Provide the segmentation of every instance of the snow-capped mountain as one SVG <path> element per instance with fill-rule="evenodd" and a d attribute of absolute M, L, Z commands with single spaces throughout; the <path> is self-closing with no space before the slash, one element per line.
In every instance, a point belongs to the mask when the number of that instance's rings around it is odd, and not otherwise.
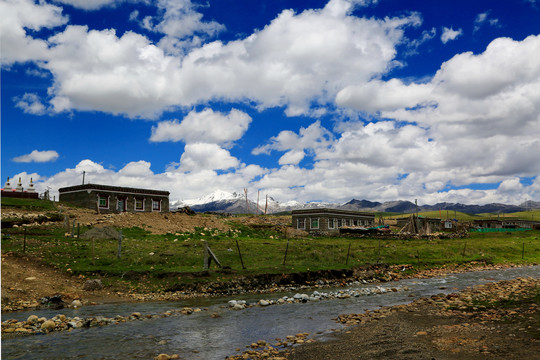
<path fill-rule="evenodd" d="M 258 203 L 250 199 L 246 202 L 245 194 L 241 193 L 218 190 L 212 193 L 196 199 L 173 202 L 169 203 L 172 210 L 186 206 L 197 212 L 216 212 L 236 214 L 261 214 L 265 212 L 265 207 L 268 214 L 292 211 L 302 209 L 331 208 L 347 210 L 378 212 L 414 213 L 417 208 L 415 204 L 409 201 L 400 200 L 396 201 L 388 201 L 384 203 L 353 199 L 343 204 L 338 203 L 318 202 L 301 203 L 294 200 L 281 203 L 271 197 L 261 196 Z M 492 204 L 480 205 L 468 205 L 456 203 L 441 203 L 433 205 L 418 205 L 418 211 L 443 210 L 454 210 L 472 214 L 492 212 L 514 212 L 540 208 L 540 202 L 528 201 L 519 205 Z"/>
<path fill-rule="evenodd" d="M 232 193 L 218 189 L 212 193 L 196 199 L 187 200 L 183 201 L 184 206 L 192 206 L 211 203 L 214 202 L 230 201 L 245 200 L 245 196 L 242 194 L 234 192 Z"/>
<path fill-rule="evenodd" d="M 257 209 L 257 204 L 249 199 L 247 205 L 245 195 L 240 193 L 235 192 L 231 193 L 223 190 L 216 190 L 215 192 L 199 198 L 175 202 L 170 205 L 171 209 L 182 208 L 180 207 L 188 206 L 193 210 L 197 212 L 217 212 L 237 214 L 240 213 L 262 213 L 263 211 Z"/>

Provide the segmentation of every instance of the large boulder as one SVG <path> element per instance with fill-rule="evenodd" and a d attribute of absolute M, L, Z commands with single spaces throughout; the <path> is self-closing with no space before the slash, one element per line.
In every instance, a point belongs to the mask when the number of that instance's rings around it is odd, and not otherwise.
<path fill-rule="evenodd" d="M 117 239 L 119 238 L 120 234 L 117 230 L 112 227 L 96 227 L 87 231 L 79 237 L 82 239 L 94 240 Z"/>
<path fill-rule="evenodd" d="M 83 290 L 88 291 L 101 290 L 103 287 L 102 283 L 100 279 L 89 279 L 88 281 L 87 279 L 83 287 Z"/>

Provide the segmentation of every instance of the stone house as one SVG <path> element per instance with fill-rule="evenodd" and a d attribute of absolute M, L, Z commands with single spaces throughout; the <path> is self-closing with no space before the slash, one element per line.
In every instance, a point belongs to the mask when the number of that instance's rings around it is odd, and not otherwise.
<path fill-rule="evenodd" d="M 59 201 L 66 203 L 97 210 L 98 212 L 103 213 L 136 212 L 169 212 L 169 192 L 165 191 L 145 189 L 94 184 L 85 184 L 61 188 L 59 190 Z"/>
<path fill-rule="evenodd" d="M 397 218 L 397 228 L 401 229 L 412 221 L 418 221 L 417 222 L 417 227 L 420 229 L 426 229 L 429 227 L 430 231 L 435 231 L 437 232 L 442 230 L 443 226 L 446 226 L 446 223 L 443 223 L 441 219 L 437 218 L 431 218 L 420 216 L 414 218 L 414 220 L 411 220 L 411 216 L 403 218 Z"/>
<path fill-rule="evenodd" d="M 371 213 L 355 211 L 322 208 L 320 209 L 305 209 L 292 211 L 292 224 L 293 228 L 307 231 L 312 234 L 333 235 L 339 235 L 339 228 L 350 227 L 370 227 L 375 225 L 375 215 Z"/>

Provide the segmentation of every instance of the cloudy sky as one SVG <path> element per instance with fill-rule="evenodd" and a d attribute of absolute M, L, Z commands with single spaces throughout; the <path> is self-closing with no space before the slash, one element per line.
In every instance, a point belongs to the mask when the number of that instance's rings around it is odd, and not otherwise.
<path fill-rule="evenodd" d="M 500 202 L 517 204 L 529 199 L 540 200 L 540 0 L 333 0 L 325 1 L 275 0 L 269 1 L 209 0 L 0 0 L 1 72 L 1 179 L 21 177 L 25 186 L 31 176 L 40 192 L 81 183 L 84 170 L 87 182 L 168 190 L 172 200 L 192 199 L 219 190 L 267 194 L 279 201 L 347 201 L 353 198 L 377 201 L 418 199 L 422 205 L 444 201 L 477 204 Z"/>

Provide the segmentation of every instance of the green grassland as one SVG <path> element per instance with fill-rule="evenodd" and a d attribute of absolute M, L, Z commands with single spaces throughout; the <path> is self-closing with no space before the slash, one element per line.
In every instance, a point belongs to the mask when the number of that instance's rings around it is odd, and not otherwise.
<path fill-rule="evenodd" d="M 99 274 L 113 280 L 128 278 L 130 274 L 142 274 L 155 280 L 155 289 L 166 288 L 169 275 L 175 273 L 174 282 L 212 281 L 219 277 L 224 279 L 241 275 L 274 274 L 335 269 L 348 269 L 358 266 L 379 263 L 390 264 L 412 264 L 417 269 L 438 267 L 444 264 L 478 261 L 494 264 L 531 264 L 540 262 L 540 231 L 526 231 L 518 233 L 474 233 L 463 239 L 428 240 L 424 239 L 393 240 L 311 237 L 300 239 L 286 239 L 271 229 L 254 229 L 236 224 L 234 229 L 226 232 L 198 229 L 192 233 L 157 235 L 138 228 L 122 228 L 123 235 L 121 255 L 118 259 L 118 239 L 89 241 L 65 236 L 64 229 L 34 228 L 26 231 L 26 254 L 74 275 L 81 274 L 88 276 Z M 2 232 L 2 251 L 22 254 L 24 243 L 24 231 L 18 228 Z M 203 272 L 205 246 L 202 240 L 206 241 L 223 266 L 229 269 L 226 276 L 213 263 L 209 274 L 201 279 L 188 275 Z M 245 270 L 242 266 L 238 249 L 241 253 Z M 81 234 L 88 229 L 81 227 Z"/>
<path fill-rule="evenodd" d="M 462 263 L 477 261 L 494 264 L 531 264 L 540 263 L 540 231 L 485 233 L 470 233 L 468 237 L 459 239 L 385 239 L 326 237 L 309 237 L 298 239 L 285 239 L 282 234 L 271 227 L 251 227 L 231 222 L 232 230 L 224 231 L 197 229 L 191 233 L 156 235 L 139 228 L 124 228 L 120 258 L 118 258 L 118 240 L 87 240 L 67 237 L 62 227 L 27 227 L 25 232 L 23 228 L 2 228 L 1 251 L 27 256 L 71 274 L 90 276 L 98 274 L 111 282 L 128 279 L 133 274 L 134 283 L 140 282 L 140 275 L 154 280 L 155 289 L 166 287 L 172 273 L 175 282 L 202 282 L 248 275 L 294 273 L 308 271 L 343 269 L 378 263 L 391 265 L 400 264 L 412 264 L 417 269 L 432 268 L 451 263 Z M 54 202 L 41 200 L 2 198 L 2 207 L 14 207 L 55 213 Z M 205 247 L 204 239 L 227 271 L 220 271 L 214 263 L 208 273 L 203 270 Z M 464 221 L 490 217 L 488 215 L 471 215 L 459 212 L 448 212 L 449 217 Z M 506 216 L 540 219 L 540 210 L 504 215 Z M 426 217 L 439 217 L 439 211 L 419 213 Z M 90 229 L 81 226 L 81 234 Z M 383 214 L 394 219 L 397 214 Z M 441 213 L 445 219 L 446 211 Z"/>
<path fill-rule="evenodd" d="M 6 197 L 1 197 L 1 204 L 2 208 L 13 208 L 30 210 L 51 211 L 55 210 L 55 205 L 53 201 L 37 199 L 14 198 Z"/>

